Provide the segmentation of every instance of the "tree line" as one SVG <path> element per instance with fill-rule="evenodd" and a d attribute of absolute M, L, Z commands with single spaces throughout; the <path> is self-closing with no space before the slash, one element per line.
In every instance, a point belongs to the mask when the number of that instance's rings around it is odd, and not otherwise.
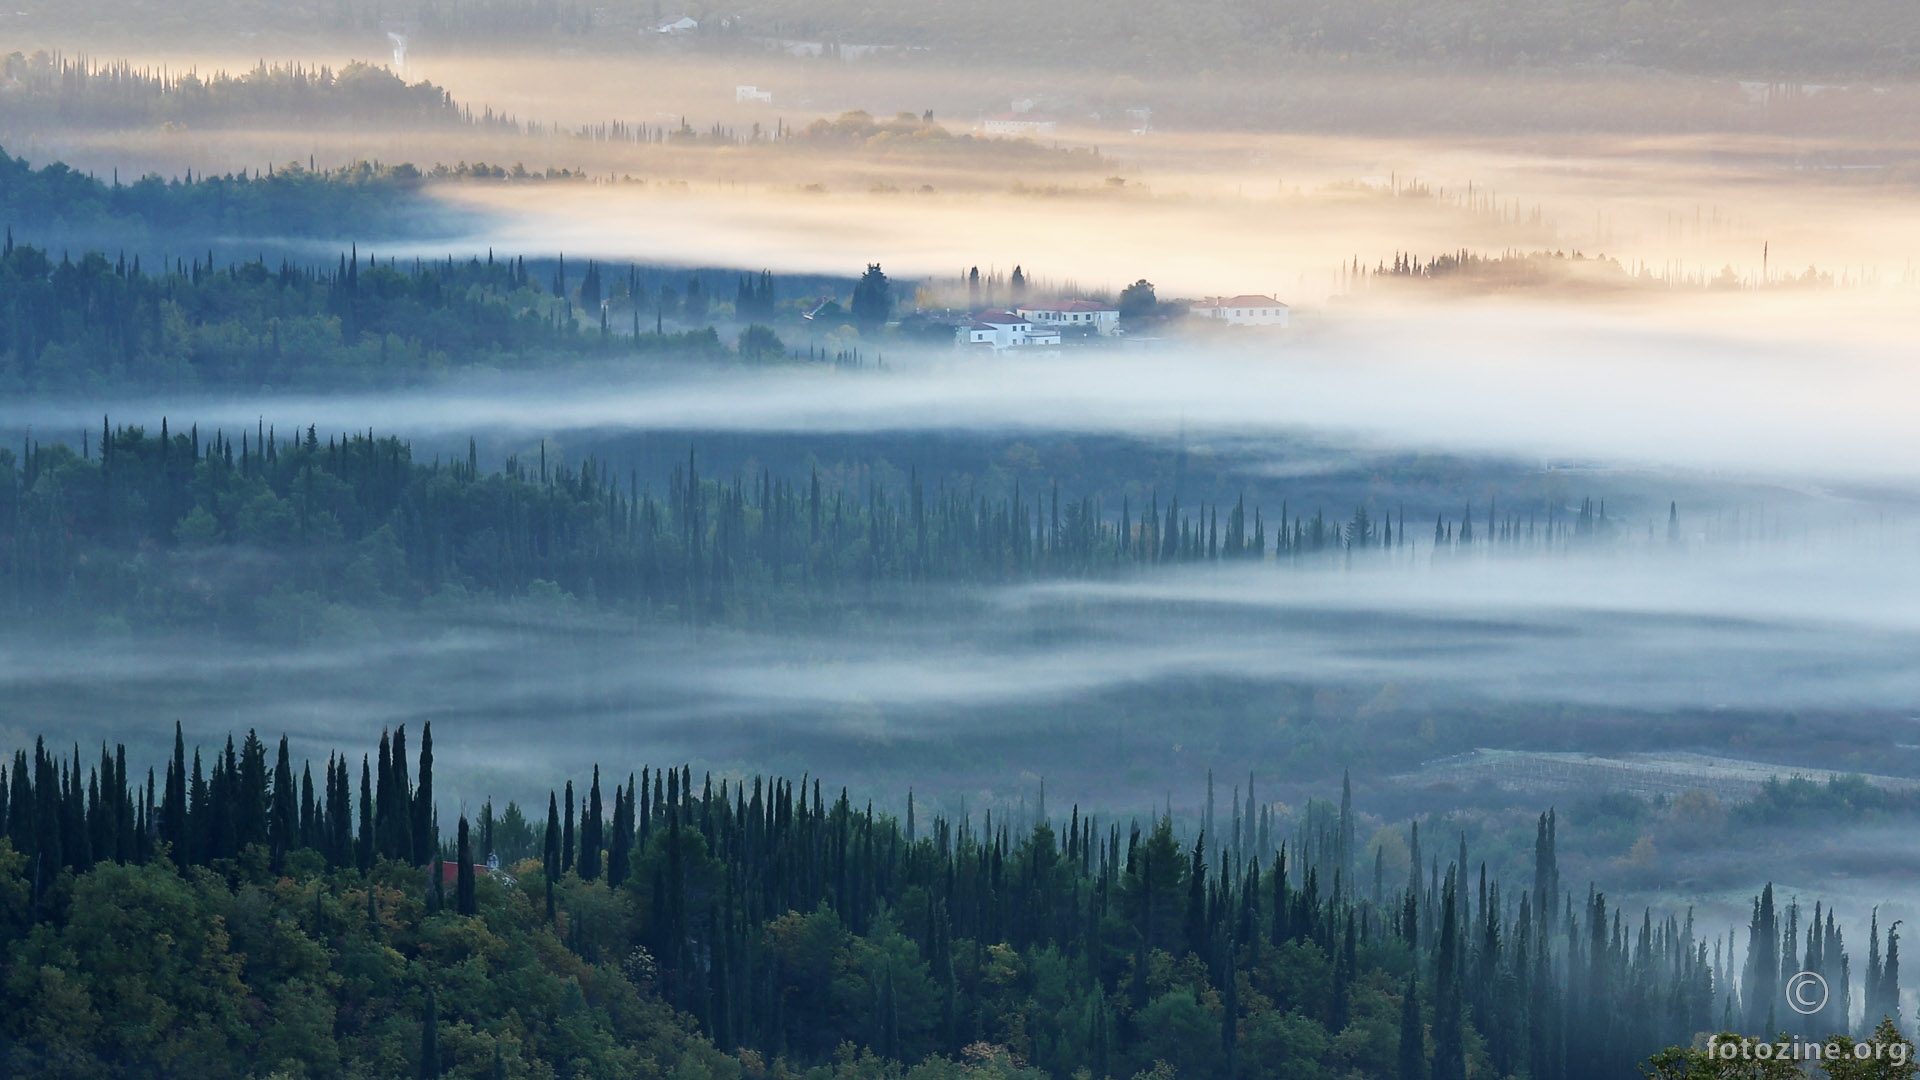
<path fill-rule="evenodd" d="M 144 267 L 140 257 L 111 259 L 97 252 L 55 261 L 43 249 L 13 242 L 10 233 L 0 258 L 0 386 L 20 391 L 112 384 L 122 387 L 186 387 L 391 386 L 469 367 L 523 368 L 598 357 L 648 355 L 709 359 L 733 355 L 711 328 L 670 329 L 630 299 L 623 325 L 611 324 L 608 307 L 576 308 L 576 295 L 551 292 L 524 258 L 423 261 L 343 254 L 334 269 L 257 260 L 217 266 L 211 253 L 180 254 L 159 267 Z"/>
<path fill-rule="evenodd" d="M 478 115 L 453 100 L 447 91 L 425 80 L 410 84 L 388 68 L 354 60 L 340 68 L 259 61 L 254 68 L 237 74 L 220 71 L 203 77 L 196 71 L 176 72 L 122 62 L 95 62 L 40 50 L 28 56 L 16 51 L 0 58 L 0 77 L 13 83 L 8 108 L 9 122 L 56 123 L 66 127 L 145 128 L 169 123 L 201 127 L 262 123 L 450 126 L 521 132 L 518 122 L 485 109 Z"/>
<path fill-rule="evenodd" d="M 909 475 L 900 487 L 836 480 L 832 474 L 706 476 L 694 451 L 670 469 L 660 490 L 593 457 L 571 465 L 539 448 L 484 472 L 473 440 L 463 458 L 417 460 L 407 440 L 368 433 L 283 432 L 263 422 L 238 432 L 117 425 L 104 416 L 98 432 L 83 433 L 78 447 L 27 440 L 19 452 L 0 448 L 0 599 L 41 614 L 88 612 L 159 624 L 204 622 L 284 634 L 314 633 L 328 604 L 415 605 L 439 596 L 561 597 L 687 619 L 759 620 L 802 610 L 816 616 L 861 590 L 898 583 L 996 584 L 1063 576 L 1107 575 L 1142 566 L 1260 560 L 1283 565 L 1339 559 L 1452 555 L 1474 551 L 1563 550 L 1603 534 L 1604 512 L 1585 502 L 1578 513 L 1532 521 L 1464 505 L 1458 520 L 1440 516 L 1431 545 L 1399 514 L 1383 513 L 1377 526 L 1364 504 L 1342 525 L 1294 514 L 1284 502 L 1272 535 L 1257 505 L 1187 507 L 1152 496 L 1137 518 L 1129 496 L 1115 514 L 1097 496 L 1063 497 L 1058 483 L 997 493 Z M 211 578 L 200 569 L 212 555 L 239 549 L 260 555 Z"/>
<path fill-rule="evenodd" d="M 92 1076 L 129 1066 L 168 1076 L 190 1067 L 210 1075 L 599 1075 L 645 1058 L 711 1077 L 1371 1077 L 1448 1080 L 1485 1075 L 1610 1080 L 1702 1031 L 1846 1033 L 1847 954 L 1831 912 L 1804 910 L 1761 892 L 1744 943 L 1700 934 L 1690 914 L 1628 913 L 1559 879 L 1556 814 L 1539 815 L 1530 880 L 1498 881 L 1466 848 L 1406 826 L 1407 864 L 1385 867 L 1385 844 L 1360 845 L 1351 790 L 1287 818 L 1248 791 L 1196 832 L 1158 812 L 1145 819 L 1083 814 L 924 815 L 911 794 L 897 815 L 812 779 L 695 774 L 689 766 L 602 767 L 550 794 L 543 818 L 486 803 L 444 829 L 430 726 L 411 752 L 404 728 L 382 733 L 376 753 L 296 764 L 285 737 L 189 751 L 179 726 L 165 767 L 132 774 L 124 750 L 18 751 L 0 778 L 0 939 L 6 961 L 0 1056 L 19 1074 Z M 1872 928 L 1862 1035 L 1898 1015 L 1898 933 Z M 1778 980 L 1802 969 L 1834 973 L 1840 1001 L 1804 1020 L 1777 1008 Z"/>

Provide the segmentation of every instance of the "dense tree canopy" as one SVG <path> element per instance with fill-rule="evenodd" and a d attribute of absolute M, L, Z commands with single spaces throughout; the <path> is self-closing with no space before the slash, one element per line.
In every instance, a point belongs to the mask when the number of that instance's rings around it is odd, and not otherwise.
<path fill-rule="evenodd" d="M 409 1075 L 612 1075 L 886 1077 L 953 1077 L 1535 1077 L 1548 1080 L 1616 1080 L 1661 1046 L 1688 1043 L 1697 1031 L 1765 1031 L 1780 972 L 1847 970 L 1839 932 L 1816 904 L 1801 946 L 1798 903 L 1777 908 L 1771 887 L 1755 898 L 1743 964 L 1676 914 L 1630 920 L 1589 887 L 1583 900 L 1559 877 L 1555 815 L 1539 816 L 1531 881 L 1491 880 L 1465 846 L 1424 856 L 1416 823 L 1403 866 L 1363 858 L 1350 796 L 1288 819 L 1248 791 L 1212 829 L 1189 835 L 1169 818 L 1126 822 L 1034 808 L 985 818 L 885 814 L 821 783 L 617 765 L 550 797 L 544 821 L 484 802 L 476 824 L 440 820 L 431 726 L 413 756 L 403 727 L 357 764 L 336 752 L 316 770 L 253 734 L 206 755 L 177 733 L 170 761 L 137 777 L 121 749 L 63 756 L 39 743 L 0 775 L 0 1064 L 19 1075 Z M 1897 934 L 1873 928 L 1866 1032 L 1898 1011 Z M 1657 1059 L 1658 1076 L 1705 1080 L 1698 1058 L 1676 1050 Z M 1795 1035 L 1817 1040 L 1847 1021 L 1841 1012 L 1793 1018 Z"/>

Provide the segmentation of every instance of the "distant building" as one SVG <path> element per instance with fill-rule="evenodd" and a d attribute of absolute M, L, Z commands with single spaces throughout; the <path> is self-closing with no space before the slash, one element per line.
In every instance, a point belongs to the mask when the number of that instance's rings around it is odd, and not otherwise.
<path fill-rule="evenodd" d="M 990 310 L 981 313 L 956 330 L 956 344 L 972 348 L 987 349 L 997 353 L 1040 346 L 1059 346 L 1061 339 L 1058 329 L 1036 328 L 1033 322 L 1022 315 L 998 310 Z"/>
<path fill-rule="evenodd" d="M 1150 107 L 1140 106 L 1129 108 L 1125 110 L 1130 130 L 1135 134 L 1145 134 L 1152 130 L 1151 125 L 1152 111 Z"/>
<path fill-rule="evenodd" d="M 1087 300 L 1071 300 L 1046 304 L 1025 305 L 1019 308 L 1017 314 L 1036 325 L 1061 329 L 1088 329 L 1101 336 L 1111 336 L 1118 331 L 1119 309 L 1113 305 Z"/>
<path fill-rule="evenodd" d="M 1007 113 L 984 119 L 982 129 L 986 134 L 1013 137 L 1018 137 L 1053 134 L 1057 126 L 1056 121 L 1029 113 Z"/>
<path fill-rule="evenodd" d="M 1247 294 L 1231 297 L 1216 297 L 1192 305 L 1190 310 L 1195 317 L 1215 319 L 1231 325 L 1285 327 L 1290 326 L 1290 313 L 1287 305 L 1269 296 Z"/>
<path fill-rule="evenodd" d="M 677 19 L 663 23 L 654 28 L 656 33 L 667 35 L 682 35 L 691 33 L 697 30 L 699 24 L 695 19 L 684 15 Z"/>
<path fill-rule="evenodd" d="M 736 86 L 736 103 L 743 104 L 773 104 L 773 95 L 771 91 L 761 90 L 755 86 L 747 85 Z"/>

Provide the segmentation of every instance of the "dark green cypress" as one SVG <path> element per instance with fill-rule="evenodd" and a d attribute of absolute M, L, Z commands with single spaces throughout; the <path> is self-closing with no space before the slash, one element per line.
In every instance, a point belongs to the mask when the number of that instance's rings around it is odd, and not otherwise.
<path fill-rule="evenodd" d="M 575 858 L 575 822 L 573 785 L 569 779 L 565 784 L 564 816 L 560 840 L 559 863 L 562 876 L 573 869 Z"/>
<path fill-rule="evenodd" d="M 358 832 L 355 859 L 358 868 L 363 872 L 370 870 L 373 864 L 375 849 L 375 815 L 373 795 L 373 785 L 368 757 L 363 754 L 363 758 L 358 809 Z"/>
<path fill-rule="evenodd" d="M 437 1028 L 437 1002 L 433 988 L 429 983 L 425 996 L 421 1046 L 418 1075 L 421 1080 L 439 1080 L 442 1074 Z"/>
<path fill-rule="evenodd" d="M 418 771 L 418 780 L 411 808 L 411 847 L 415 860 L 423 860 L 439 849 L 439 838 L 435 833 L 435 818 L 433 776 L 433 750 L 431 724 L 430 720 L 422 727 Z"/>
<path fill-rule="evenodd" d="M 1449 869 L 1443 888 L 1440 915 L 1439 940 L 1434 977 L 1435 989 L 1434 1055 L 1431 1080 L 1465 1080 L 1465 1062 L 1463 1005 L 1460 977 L 1460 950 L 1457 904 L 1457 867 Z"/>
<path fill-rule="evenodd" d="M 278 868 L 283 865 L 285 856 L 295 845 L 297 833 L 297 804 L 291 770 L 287 737 L 283 735 L 279 741 L 271 788 L 268 830 L 269 846 L 274 866 Z"/>
<path fill-rule="evenodd" d="M 1399 1069 L 1398 1080 L 1425 1080 L 1427 1072 L 1424 1026 L 1417 995 L 1417 980 L 1410 975 L 1404 992 L 1401 1011 L 1398 1056 Z"/>
<path fill-rule="evenodd" d="M 549 797 L 549 807 L 546 819 L 543 849 L 543 870 L 546 877 L 550 880 L 559 876 L 563 872 L 560 868 L 561 860 L 560 850 L 561 840 L 558 801 L 554 792 L 550 790 Z"/>
<path fill-rule="evenodd" d="M 476 881 L 472 847 L 469 838 L 469 828 L 467 819 L 463 813 L 458 820 L 457 839 L 457 873 L 456 906 L 457 913 L 464 916 L 477 915 Z"/>
<path fill-rule="evenodd" d="M 599 767 L 595 765 L 581 826 L 579 861 L 580 875 L 586 881 L 598 880 L 601 868 L 602 803 L 599 776 Z"/>

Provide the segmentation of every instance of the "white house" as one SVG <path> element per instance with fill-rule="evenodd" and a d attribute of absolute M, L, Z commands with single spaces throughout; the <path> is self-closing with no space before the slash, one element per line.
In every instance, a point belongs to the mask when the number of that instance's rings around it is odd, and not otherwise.
<path fill-rule="evenodd" d="M 962 325 L 956 331 L 956 343 L 965 347 L 989 349 L 995 353 L 1039 346 L 1059 346 L 1061 339 L 1059 330 L 1043 327 L 1037 328 L 1032 321 L 1021 315 L 998 310 L 990 310 L 981 313 L 970 322 Z"/>
<path fill-rule="evenodd" d="M 1230 325 L 1286 327 L 1291 323 L 1288 305 L 1269 296 L 1245 294 L 1232 297 L 1215 297 L 1192 305 L 1190 310 L 1194 316 L 1222 321 Z"/>
<path fill-rule="evenodd" d="M 773 93 L 750 85 L 738 85 L 736 89 L 736 103 L 743 104 L 773 104 Z"/>
<path fill-rule="evenodd" d="M 656 33 L 677 36 L 691 33 L 697 30 L 699 24 L 695 19 L 684 15 L 677 19 L 663 23 L 654 28 Z"/>
<path fill-rule="evenodd" d="M 1051 304 L 1021 306 L 1017 313 L 1036 325 L 1065 329 L 1088 329 L 1101 336 L 1111 336 L 1118 330 L 1119 310 L 1115 306 L 1095 301 L 1073 300 Z"/>
<path fill-rule="evenodd" d="M 1056 130 L 1056 121 L 1028 113 L 1009 113 L 987 118 L 981 123 L 985 134 L 1015 137 L 1050 135 Z"/>

